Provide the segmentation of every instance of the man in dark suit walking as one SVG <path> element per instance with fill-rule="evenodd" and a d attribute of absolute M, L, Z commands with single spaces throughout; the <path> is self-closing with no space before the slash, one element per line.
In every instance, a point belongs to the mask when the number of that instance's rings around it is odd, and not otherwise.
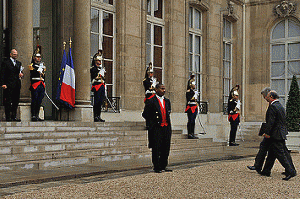
<path fill-rule="evenodd" d="M 0 79 L 3 90 L 3 98 L 5 109 L 6 122 L 7 121 L 20 121 L 20 120 L 16 118 L 18 105 L 19 103 L 21 84 L 21 80 L 20 80 L 23 76 L 23 71 L 22 73 L 23 68 L 21 62 L 17 61 L 18 53 L 16 49 L 12 49 L 10 53 L 10 58 L 2 62 L 1 71 L 1 77 Z"/>
<path fill-rule="evenodd" d="M 170 122 L 171 105 L 170 100 L 164 97 L 165 91 L 165 86 L 162 84 L 157 84 L 155 88 L 156 95 L 147 101 L 142 115 L 147 121 L 149 125 L 148 134 L 149 132 L 149 148 L 152 148 L 152 162 L 154 166 L 154 170 L 156 173 L 160 173 L 163 171 L 167 172 L 171 172 L 172 170 L 166 168 L 168 164 L 168 158 L 170 150 L 171 134 L 171 120 Z"/>
<path fill-rule="evenodd" d="M 296 175 L 296 171 L 294 166 L 290 155 L 287 151 L 285 142 L 287 133 L 285 109 L 278 100 L 279 98 L 278 94 L 274 91 L 270 91 L 265 99 L 269 102 L 269 106 L 267 110 L 266 117 L 266 127 L 265 132 L 263 135 L 265 138 L 270 139 L 270 144 L 266 161 L 263 169 L 260 175 L 270 176 L 271 170 L 273 166 L 276 159 L 278 159 L 281 164 L 285 169 L 285 173 L 286 177 L 282 180 L 288 180 Z"/>

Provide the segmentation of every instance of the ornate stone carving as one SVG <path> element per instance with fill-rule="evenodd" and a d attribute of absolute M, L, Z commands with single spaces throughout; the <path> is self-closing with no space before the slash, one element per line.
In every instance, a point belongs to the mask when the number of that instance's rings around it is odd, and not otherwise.
<path fill-rule="evenodd" d="M 282 1 L 280 5 L 275 6 L 274 11 L 275 15 L 282 18 L 292 15 L 295 11 L 296 9 L 296 5 L 287 1 Z"/>
<path fill-rule="evenodd" d="M 234 11 L 233 7 L 233 3 L 230 1 L 228 1 L 227 12 L 228 10 L 228 16 L 232 15 Z"/>

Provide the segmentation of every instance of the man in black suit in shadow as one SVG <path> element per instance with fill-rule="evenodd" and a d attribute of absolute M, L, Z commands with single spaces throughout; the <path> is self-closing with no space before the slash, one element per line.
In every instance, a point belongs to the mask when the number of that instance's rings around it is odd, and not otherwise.
<path fill-rule="evenodd" d="M 285 173 L 286 177 L 282 180 L 288 180 L 296 175 L 296 171 L 291 158 L 290 154 L 288 153 L 285 141 L 288 133 L 286 125 L 286 116 L 284 108 L 279 101 L 279 97 L 276 91 L 270 91 L 265 99 L 269 102 L 269 106 L 266 113 L 266 125 L 265 132 L 263 135 L 264 138 L 269 139 L 270 144 L 266 161 L 263 169 L 260 175 L 266 176 L 270 176 L 271 170 L 273 166 L 276 159 L 278 159 L 281 164 L 285 169 Z"/>
<path fill-rule="evenodd" d="M 157 84 L 155 88 L 156 95 L 150 99 L 147 100 L 142 116 L 146 119 L 149 125 L 148 134 L 149 132 L 149 148 L 152 148 L 152 162 L 154 166 L 154 172 L 159 173 L 163 171 L 167 172 L 171 172 L 172 170 L 166 168 L 168 164 L 168 158 L 170 150 L 171 134 L 171 120 L 170 122 L 171 105 L 170 100 L 164 97 L 165 91 L 165 86 L 162 84 Z"/>
<path fill-rule="evenodd" d="M 17 60 L 18 54 L 17 50 L 16 49 L 12 49 L 10 53 L 10 58 L 2 62 L 1 68 L 0 79 L 1 83 L 0 83 L 3 89 L 3 100 L 5 108 L 5 111 L 6 121 L 21 121 L 19 118 L 18 120 L 16 116 L 17 114 L 17 110 L 19 102 L 21 85 L 21 79 L 23 75 L 22 69 L 23 71 L 22 63 Z"/>

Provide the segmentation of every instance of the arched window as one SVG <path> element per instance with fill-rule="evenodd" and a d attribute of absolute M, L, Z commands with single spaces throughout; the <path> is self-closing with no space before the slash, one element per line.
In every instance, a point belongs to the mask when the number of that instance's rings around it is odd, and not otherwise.
<path fill-rule="evenodd" d="M 189 73 L 195 75 L 197 88 L 200 92 L 201 87 L 202 73 L 202 12 L 197 9 L 193 7 L 190 7 L 189 10 Z M 201 97 L 200 95 L 200 99 L 201 101 Z M 202 91 L 200 94 L 201 95 Z"/>
<path fill-rule="evenodd" d="M 283 105 L 285 105 L 287 100 L 288 94 L 290 88 L 291 80 L 293 75 L 300 75 L 300 22 L 293 19 L 289 18 L 278 22 L 274 27 L 271 34 L 271 44 L 270 48 L 271 56 L 270 55 L 271 63 L 270 67 L 271 83 L 271 88 L 277 91 L 280 97 L 280 100 Z"/>

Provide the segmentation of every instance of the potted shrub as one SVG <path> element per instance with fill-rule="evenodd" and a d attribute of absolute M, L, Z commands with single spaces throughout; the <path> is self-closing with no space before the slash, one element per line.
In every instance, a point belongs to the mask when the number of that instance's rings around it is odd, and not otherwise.
<path fill-rule="evenodd" d="M 286 106 L 286 118 L 287 126 L 289 133 L 287 139 L 287 146 L 289 150 L 300 150 L 300 100 L 300 96 L 299 85 L 298 85 L 296 76 L 294 74 L 291 84 L 290 89 Z"/>

